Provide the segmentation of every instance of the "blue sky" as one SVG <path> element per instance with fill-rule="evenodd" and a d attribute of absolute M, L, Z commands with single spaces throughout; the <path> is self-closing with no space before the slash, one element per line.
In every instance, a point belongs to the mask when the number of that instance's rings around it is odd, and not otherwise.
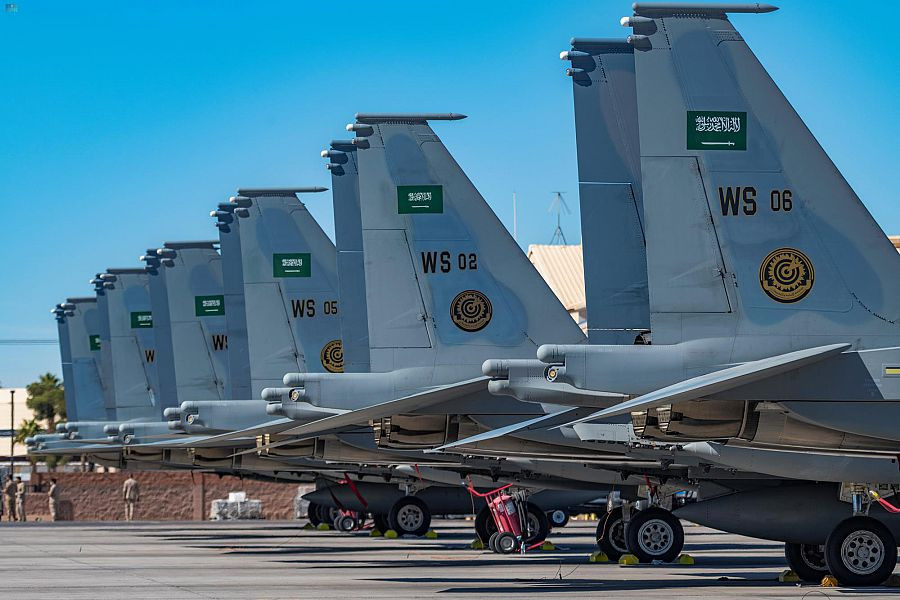
<path fill-rule="evenodd" d="M 404 111 L 461 112 L 470 116 L 462 122 L 435 125 L 435 129 L 504 222 L 511 228 L 511 195 L 515 189 L 519 200 L 519 242 L 548 243 L 554 227 L 547 213 L 554 189 L 566 191 L 569 205 L 578 213 L 571 88 L 558 55 L 572 36 L 623 37 L 618 18 L 630 13 L 630 2 L 605 0 L 554 2 L 210 2 L 64 2 L 20 0 L 17 13 L 0 12 L 0 116 L 0 200 L 5 226 L 0 231 L 0 339 L 57 337 L 49 307 L 68 296 L 90 294 L 89 278 L 99 269 L 136 265 L 142 251 L 166 241 L 217 237 L 207 212 L 241 186 L 330 185 L 318 154 L 331 138 L 347 137 L 344 128 L 355 112 Z M 788 1 L 770 15 L 735 15 L 733 21 L 887 233 L 900 233 L 900 216 L 893 193 L 897 188 L 898 48 L 893 38 L 872 27 L 872 15 L 856 2 Z M 44 371 L 60 372 L 56 346 L 0 347 L 0 381 L 5 386 L 23 386 Z M 308 206 L 328 232 L 333 230 L 329 195 L 308 199 Z M 577 213 L 562 219 L 569 241 L 580 240 Z"/>

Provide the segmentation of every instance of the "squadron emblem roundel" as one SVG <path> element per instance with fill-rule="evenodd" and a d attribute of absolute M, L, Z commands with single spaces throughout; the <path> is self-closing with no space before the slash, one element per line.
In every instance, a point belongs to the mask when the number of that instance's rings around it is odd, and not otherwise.
<path fill-rule="evenodd" d="M 328 372 L 335 373 L 344 373 L 343 353 L 342 342 L 340 339 L 329 341 L 323 348 L 320 355 L 320 359 L 323 366 Z"/>
<path fill-rule="evenodd" d="M 468 332 L 478 332 L 488 325 L 492 317 L 492 306 L 488 298 L 481 292 L 474 290 L 466 290 L 458 294 L 453 300 L 450 306 L 450 317 L 454 324 L 462 330 Z"/>
<path fill-rule="evenodd" d="M 809 293 L 813 286 L 815 278 L 815 274 L 812 262 L 803 252 L 790 248 L 780 248 L 770 253 L 762 262 L 759 272 L 759 278 L 762 289 L 772 299 L 781 303 L 792 303 L 801 300 Z"/>

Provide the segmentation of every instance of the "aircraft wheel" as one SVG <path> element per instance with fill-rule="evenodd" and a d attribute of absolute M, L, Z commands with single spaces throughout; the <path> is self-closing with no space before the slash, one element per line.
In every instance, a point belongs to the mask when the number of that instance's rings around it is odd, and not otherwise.
<path fill-rule="evenodd" d="M 336 530 L 343 532 L 350 532 L 357 529 L 358 519 L 352 515 L 340 515 L 334 519 L 334 524 Z"/>
<path fill-rule="evenodd" d="M 670 562 L 678 556 L 683 548 L 684 540 L 683 528 L 679 520 L 668 511 L 658 507 L 651 507 L 634 514 L 625 528 L 625 538 L 628 550 L 633 554 L 643 563 L 647 563 L 655 561 Z"/>
<path fill-rule="evenodd" d="M 819 583 L 823 577 L 830 573 L 825 559 L 825 545 L 790 543 L 785 543 L 785 557 L 789 566 L 803 581 Z"/>
<path fill-rule="evenodd" d="M 493 533 L 497 532 L 497 528 L 490 511 L 486 505 L 477 514 L 474 521 L 474 526 L 476 534 L 483 543 L 487 543 Z"/>
<path fill-rule="evenodd" d="M 488 539 L 487 545 L 490 550 L 495 553 L 500 553 L 496 546 L 496 540 L 499 535 L 499 531 L 495 531 L 491 533 Z"/>
<path fill-rule="evenodd" d="M 401 535 L 412 535 L 420 538 L 429 530 L 431 519 L 430 511 L 425 503 L 415 496 L 407 496 L 398 500 L 391 509 L 387 519 L 392 529 Z"/>
<path fill-rule="evenodd" d="M 890 531 L 878 520 L 865 516 L 854 516 L 843 521 L 829 534 L 825 546 L 825 560 L 829 570 L 843 586 L 869 586 L 881 584 L 890 576 L 896 566 L 897 554 L 897 543 Z"/>
<path fill-rule="evenodd" d="M 545 513 L 535 504 L 528 502 L 526 504 L 527 516 L 527 534 L 523 531 L 524 542 L 526 546 L 545 540 L 549 534 L 550 530 L 550 526 L 549 521 Z"/>
<path fill-rule="evenodd" d="M 316 527 L 323 522 L 320 516 L 321 506 L 315 503 L 310 502 L 308 506 L 307 513 L 307 517 L 310 523 L 315 527 Z"/>
<path fill-rule="evenodd" d="M 625 526 L 622 508 L 618 507 L 602 516 L 597 526 L 596 535 L 596 540 L 598 549 L 605 553 L 611 561 L 617 561 L 624 554 L 628 553 L 628 548 L 625 538 Z"/>
<path fill-rule="evenodd" d="M 508 532 L 503 532 L 498 534 L 495 540 L 495 546 L 500 554 L 513 554 L 517 549 L 518 541 L 512 533 Z"/>
<path fill-rule="evenodd" d="M 565 527 L 569 520 L 569 516 L 568 512 L 562 509 L 557 509 L 546 513 L 546 515 L 552 528 L 560 528 Z"/>
<path fill-rule="evenodd" d="M 382 514 L 373 514 L 374 527 L 383 533 L 390 529 L 387 516 Z"/>

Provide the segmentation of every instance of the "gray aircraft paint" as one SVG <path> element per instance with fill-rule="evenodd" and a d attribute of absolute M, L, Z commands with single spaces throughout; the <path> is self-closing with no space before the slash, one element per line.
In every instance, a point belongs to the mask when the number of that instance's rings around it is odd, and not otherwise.
<path fill-rule="evenodd" d="M 593 344 L 632 344 L 638 335 L 650 329 L 650 322 L 641 192 L 640 158 L 633 48 L 623 40 L 574 38 L 571 51 L 560 54 L 572 63 L 567 71 L 573 83 L 586 299 L 589 341 Z"/>
<path fill-rule="evenodd" d="M 370 125 L 373 131 L 358 144 L 360 200 L 366 267 L 369 330 L 373 372 L 415 365 L 453 368 L 455 381 L 480 373 L 480 363 L 499 347 L 511 356 L 529 355 L 538 340 L 566 338 L 576 343 L 584 338 L 582 333 L 426 121 L 413 119 L 387 120 L 361 118 L 361 122 Z M 491 302 L 491 320 L 478 331 L 467 331 L 456 325 L 451 316 L 451 305 L 458 294 L 467 290 L 478 291 Z M 400 213 L 398 196 L 400 186 L 440 186 L 442 193 L 442 212 Z M 437 253 L 433 270 L 422 267 L 430 253 Z M 417 302 L 408 306 L 398 306 L 397 298 L 416 298 Z M 441 264 L 441 252 L 447 252 L 447 263 Z"/>
<path fill-rule="evenodd" d="M 99 335 L 101 348 L 99 365 L 100 378 L 104 383 L 103 390 L 104 405 L 107 421 L 116 419 L 115 406 L 115 387 L 113 383 L 111 357 L 111 353 L 103 351 L 103 346 L 110 344 L 109 304 L 104 285 L 99 275 L 90 281 L 94 286 L 95 295 L 97 300 Z"/>
<path fill-rule="evenodd" d="M 56 311 L 56 318 L 58 325 L 66 403 L 67 421 L 88 421 L 103 420 L 106 416 L 103 391 L 103 383 L 100 377 L 100 315 L 96 297 L 67 298 L 64 309 Z"/>
<path fill-rule="evenodd" d="M 709 337 L 714 332 L 737 338 L 732 360 L 758 358 L 762 349 L 769 356 L 808 346 L 856 340 L 859 349 L 884 347 L 884 336 L 897 337 L 896 320 L 900 315 L 900 256 L 722 11 L 690 17 L 648 11 L 653 22 L 634 24 L 639 119 L 654 342 L 668 344 Z M 779 302 L 766 295 L 760 283 L 760 268 L 767 255 L 784 246 L 802 251 L 815 271 L 809 294 L 794 302 Z M 727 111 L 745 114 L 746 150 L 689 149 L 685 142 L 687 111 Z M 751 203 L 741 202 L 737 215 L 722 210 L 718 188 L 754 186 L 757 193 L 755 214 Z M 791 211 L 784 201 L 770 195 L 772 191 L 791 190 Z"/>
<path fill-rule="evenodd" d="M 344 373 L 362 373 L 370 371 L 370 359 L 365 271 L 362 234 L 357 156 L 356 149 L 351 140 L 333 140 L 330 145 L 330 149 L 323 152 L 323 157 L 329 160 L 328 168 L 332 178 L 332 191 L 338 278 L 339 285 L 341 337 L 343 342 Z"/>
<path fill-rule="evenodd" d="M 244 295 L 243 266 L 241 255 L 240 236 L 239 232 L 240 222 L 233 212 L 238 207 L 229 201 L 218 205 L 217 210 L 212 212 L 212 216 L 217 218 L 215 225 L 219 232 L 219 244 L 222 268 L 223 289 L 226 309 L 225 314 L 226 326 L 228 334 L 227 367 L 228 376 L 225 387 L 225 398 L 231 400 L 251 399 L 249 350 Z"/>
<path fill-rule="evenodd" d="M 539 358 L 566 361 L 562 382 L 600 389 L 639 395 L 706 373 L 799 350 L 843 342 L 854 344 L 852 350 L 800 369 L 730 390 L 713 398 L 780 401 L 794 420 L 831 429 L 819 432 L 827 447 L 885 450 L 893 446 L 872 438 L 899 439 L 890 424 L 900 415 L 900 381 L 885 368 L 900 360 L 893 328 L 900 257 L 720 9 L 680 10 L 640 7 L 641 18 L 633 19 L 635 55 L 653 348 L 594 347 L 588 349 L 541 348 Z M 801 274 L 789 286 L 772 278 L 768 265 L 779 263 L 789 267 L 778 274 Z M 741 191 L 735 204 L 727 200 L 728 188 L 753 186 L 750 196 Z M 791 437 L 756 436 L 767 443 L 792 444 Z M 721 125 L 736 131 L 712 134 L 691 129 L 715 129 Z M 823 408 L 821 400 L 844 404 Z M 878 411 L 861 411 L 859 401 Z"/>
<path fill-rule="evenodd" d="M 157 251 L 157 259 L 147 261 L 158 350 L 157 357 L 162 397 L 157 419 L 161 419 L 163 409 L 177 406 L 183 400 L 221 400 L 224 396 L 225 382 L 227 378 L 227 334 L 225 314 L 229 308 L 224 304 L 221 258 L 215 247 L 215 242 L 201 241 L 197 242 L 169 242 Z"/>
<path fill-rule="evenodd" d="M 159 393 L 155 355 L 156 351 L 154 327 L 137 326 L 148 322 L 144 319 L 148 313 L 152 314 L 147 272 L 143 269 L 127 268 L 123 269 L 108 269 L 105 275 L 112 276 L 103 283 L 103 295 L 108 313 L 108 341 L 101 336 L 101 356 L 104 363 L 108 364 L 114 405 L 106 408 L 114 410 L 114 419 L 118 421 L 158 419 L 161 409 L 158 402 Z M 102 303 L 98 296 L 98 306 Z M 148 361 L 149 356 L 155 357 Z"/>
<path fill-rule="evenodd" d="M 585 337 L 427 123 L 428 115 L 358 115 L 358 122 L 349 126 L 358 136 L 353 142 L 357 148 L 371 365 L 372 373 L 347 373 L 342 376 L 287 374 L 283 384 L 304 387 L 304 399 L 315 405 L 356 410 L 418 394 L 434 386 L 453 385 L 479 376 L 481 361 L 498 353 L 515 357 L 531 356 L 540 339 L 566 339 L 581 343 Z M 485 391 L 451 399 L 455 410 L 464 414 L 488 411 L 503 414 L 528 414 L 535 409 L 514 401 L 492 401 Z M 453 303 L 467 295 L 490 302 L 489 311 L 478 313 L 482 318 L 471 323 L 455 324 L 452 317 Z M 425 203 L 420 215 L 400 201 L 405 186 L 434 191 L 434 204 Z M 459 116 L 435 115 L 439 120 L 455 119 Z"/>
<path fill-rule="evenodd" d="M 263 388 L 278 386 L 285 372 L 326 372 L 323 362 L 323 352 L 330 343 L 341 338 L 338 316 L 338 288 L 335 247 L 293 192 L 274 190 L 239 190 L 239 194 L 247 199 L 239 216 L 251 375 L 251 397 L 259 397 Z M 310 261 L 297 272 L 276 271 L 274 263 L 277 254 L 287 260 Z"/>

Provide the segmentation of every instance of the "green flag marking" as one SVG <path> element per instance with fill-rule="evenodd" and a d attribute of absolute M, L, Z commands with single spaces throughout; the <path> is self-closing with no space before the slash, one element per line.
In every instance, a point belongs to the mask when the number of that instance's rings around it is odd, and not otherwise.
<path fill-rule="evenodd" d="M 223 295 L 212 295 L 208 296 L 195 296 L 195 315 L 199 317 L 202 316 L 221 316 L 225 314 L 225 304 Z"/>
<path fill-rule="evenodd" d="M 413 186 L 397 186 L 398 214 L 415 214 L 424 213 L 439 214 L 443 213 L 443 194 L 441 185 L 417 185 Z"/>
<path fill-rule="evenodd" d="M 687 150 L 734 150 L 745 151 L 747 139 L 747 112 L 708 111 L 687 111 Z"/>
<path fill-rule="evenodd" d="M 273 255 L 273 277 L 311 277 L 311 257 L 310 253 L 277 253 Z"/>

